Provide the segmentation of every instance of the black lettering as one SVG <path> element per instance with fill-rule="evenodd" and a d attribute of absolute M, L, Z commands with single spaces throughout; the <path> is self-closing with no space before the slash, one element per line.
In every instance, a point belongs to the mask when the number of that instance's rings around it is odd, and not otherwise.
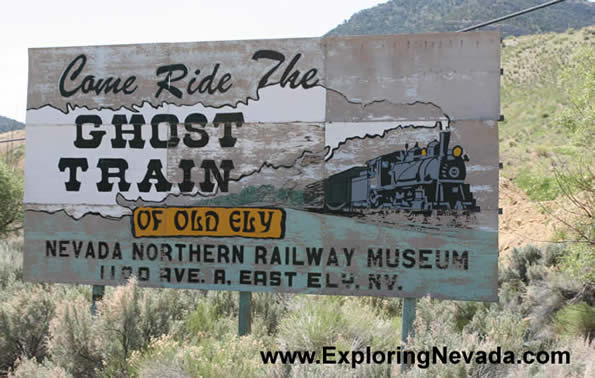
<path fill-rule="evenodd" d="M 204 77 L 199 84 L 198 87 L 199 92 L 202 93 L 208 92 L 209 94 L 213 94 L 216 92 L 216 88 L 213 88 L 213 81 L 215 77 L 220 66 L 219 62 L 214 67 L 212 73 Z"/>
<path fill-rule="evenodd" d="M 78 64 L 78 66 L 72 73 L 68 79 L 71 81 L 77 80 L 76 79 L 83 69 L 86 63 L 86 55 L 82 54 L 76 57 L 66 68 L 62 74 L 59 81 L 59 89 L 61 96 L 65 97 L 69 97 L 73 95 L 78 91 L 79 87 L 75 87 L 72 91 L 65 88 L 65 81 L 73 68 Z"/>
<path fill-rule="evenodd" d="M 113 261 L 114 260 L 118 259 L 121 260 L 122 258 L 122 254 L 120 244 L 119 242 L 115 242 L 114 248 L 112 256 Z"/>
<path fill-rule="evenodd" d="M 277 247 L 276 245 L 273 249 L 269 263 L 270 264 L 281 264 L 281 256 L 278 245 Z"/>
<path fill-rule="evenodd" d="M 161 245 L 161 261 L 172 261 L 172 259 L 171 255 L 172 249 L 171 245 L 165 243 Z"/>
<path fill-rule="evenodd" d="M 48 257 L 53 256 L 51 257 L 56 257 L 57 249 L 56 250 L 57 245 L 56 240 L 51 241 L 47 240 L 46 241 L 46 256 Z"/>
<path fill-rule="evenodd" d="M 89 242 L 87 247 L 87 251 L 85 257 L 86 258 L 95 258 L 95 253 L 93 245 L 93 243 Z"/>
<path fill-rule="evenodd" d="M 269 286 L 281 286 L 281 272 L 278 272 L 274 271 L 270 273 L 269 284 Z"/>
<path fill-rule="evenodd" d="M 140 281 L 148 281 L 150 277 L 150 272 L 148 267 L 142 267 L 138 268 L 138 274 L 137 274 L 139 282 Z"/>
<path fill-rule="evenodd" d="M 267 251 L 266 247 L 262 246 L 256 246 L 255 249 L 255 264 L 267 264 L 267 260 L 266 255 L 267 257 Z"/>
<path fill-rule="evenodd" d="M 445 256 L 445 260 L 443 263 L 441 260 L 441 252 L 440 250 L 436 250 L 435 254 L 435 265 L 440 269 L 444 269 L 448 268 L 449 262 L 449 252 L 448 250 L 444 251 Z"/>
<path fill-rule="evenodd" d="M 267 272 L 265 271 L 254 271 L 254 285 L 257 286 L 260 284 L 263 286 L 266 286 L 267 284 Z"/>
<path fill-rule="evenodd" d="M 178 230 L 183 230 L 187 227 L 189 219 L 188 217 L 188 213 L 184 210 L 180 210 L 175 213 L 174 218 L 174 225 L 177 231 Z"/>
<path fill-rule="evenodd" d="M 292 287 L 293 285 L 293 279 L 297 274 L 297 272 L 286 272 L 284 273 L 288 280 L 288 287 Z"/>
<path fill-rule="evenodd" d="M 143 260 L 144 258 L 144 246 L 143 244 L 139 244 L 135 242 L 133 242 L 133 251 L 132 256 L 133 260 Z M 148 223 L 147 226 L 148 228 Z"/>
<path fill-rule="evenodd" d="M 229 249 L 227 246 L 223 245 L 218 245 L 217 249 L 218 259 L 219 263 L 228 263 L 230 262 L 229 255 Z"/>
<path fill-rule="evenodd" d="M 153 261 L 157 259 L 158 257 L 158 248 L 155 244 L 151 243 L 147 246 L 146 251 L 146 255 L 149 260 Z"/>
<path fill-rule="evenodd" d="M 205 227 L 206 231 L 216 231 L 218 227 L 219 222 L 219 218 L 218 214 L 214 211 L 207 211 L 205 215 Z"/>
<path fill-rule="evenodd" d="M 258 213 L 260 217 L 260 222 L 264 227 L 263 231 L 261 232 L 268 232 L 271 226 L 273 216 L 273 212 L 271 211 L 258 211 Z M 268 219 L 267 217 L 268 214 Z"/>
<path fill-rule="evenodd" d="M 228 192 L 229 175 L 230 171 L 234 168 L 234 163 L 230 160 L 223 160 L 220 166 L 223 171 L 223 178 L 221 175 L 219 170 L 216 166 L 214 160 L 203 160 L 201 164 L 201 168 L 203 168 L 205 173 L 204 180 L 200 185 L 200 190 L 203 192 L 209 193 L 213 192 L 215 186 L 211 180 L 211 173 L 212 173 L 216 181 L 221 192 Z"/>
<path fill-rule="evenodd" d="M 108 257 L 109 253 L 109 247 L 107 243 L 102 241 L 101 240 L 98 244 L 97 258 L 100 259 L 105 259 Z"/>
<path fill-rule="evenodd" d="M 212 249 L 215 247 L 212 245 L 208 245 L 208 244 L 203 246 L 203 262 L 208 263 L 214 263 L 215 261 L 212 255 L 213 253 Z"/>
<path fill-rule="evenodd" d="M 69 257 L 69 255 L 67 252 L 67 247 L 69 242 L 66 240 L 60 240 L 58 243 L 59 252 L 59 256 L 62 257 Z"/>
<path fill-rule="evenodd" d="M 286 57 L 282 53 L 272 50 L 257 50 L 253 55 L 252 59 L 257 61 L 260 59 L 269 59 L 278 61 L 278 63 L 272 68 L 263 75 L 258 84 L 258 88 L 262 88 L 275 83 L 268 83 L 269 78 L 279 67 L 284 61 Z"/>
<path fill-rule="evenodd" d="M 157 99 L 161 93 L 164 89 L 168 91 L 173 95 L 178 98 L 182 98 L 183 94 L 181 90 L 171 85 L 172 82 L 178 81 L 187 76 L 188 70 L 185 65 L 181 64 L 174 64 L 170 65 L 161 66 L 157 68 L 156 75 L 159 76 L 165 73 L 167 74 L 162 81 L 156 82 L 159 88 L 156 93 L 155 96 Z M 172 76 L 175 71 L 181 71 L 181 73 L 176 76 L 172 78 Z"/>
<path fill-rule="evenodd" d="M 152 136 L 150 142 L 151 146 L 155 148 L 172 148 L 178 145 L 180 140 L 177 133 L 177 125 L 179 122 L 178 118 L 174 115 L 168 114 L 158 114 L 153 117 L 151 121 L 152 131 Z M 164 141 L 159 139 L 159 126 L 161 123 L 165 123 L 169 124 L 170 128 L 170 136 L 168 140 Z"/>
<path fill-rule="evenodd" d="M 408 249 L 403 252 L 403 258 L 404 262 L 403 263 L 403 267 L 407 268 L 411 268 L 415 266 L 416 261 L 415 260 L 415 251 L 411 249 Z"/>
<path fill-rule="evenodd" d="M 327 266 L 333 265 L 338 266 L 338 261 L 337 254 L 334 248 L 331 248 L 329 254 L 329 256 L 327 260 Z"/>
<path fill-rule="evenodd" d="M 242 284 L 247 285 L 251 285 L 251 272 L 246 270 L 241 270 L 240 272 L 240 276 L 239 283 Z"/>
<path fill-rule="evenodd" d="M 183 181 L 178 184 L 181 192 L 191 192 L 194 187 L 194 183 L 191 179 L 191 169 L 196 166 L 193 160 L 181 159 L 179 164 L 179 168 L 181 168 L 183 172 Z"/>
<path fill-rule="evenodd" d="M 369 274 L 369 285 L 368 287 L 371 291 L 372 289 L 381 290 L 381 275 L 379 274 Z"/>
<path fill-rule="evenodd" d="M 119 158 L 112 159 L 102 158 L 98 160 L 97 167 L 101 169 L 101 181 L 96 184 L 98 191 L 103 192 L 108 192 L 112 190 L 113 184 L 109 182 L 109 178 L 118 178 L 119 180 L 118 186 L 120 191 L 128 191 L 130 184 L 126 181 L 125 176 L 126 169 L 128 168 L 128 163 L 123 159 L 117 159 Z M 111 168 L 117 169 L 117 172 L 110 172 Z"/>
<path fill-rule="evenodd" d="M 134 135 L 132 139 L 128 141 L 130 148 L 137 149 L 143 149 L 145 142 L 142 138 L 142 127 L 145 123 L 145 120 L 143 116 L 139 114 L 135 114 L 131 116 L 130 123 L 134 128 L 131 130 L 123 130 L 122 126 L 128 123 L 126 116 L 119 114 L 113 115 L 112 123 L 115 129 L 115 137 L 111 140 L 112 148 L 126 148 L 126 141 L 123 137 L 123 134 L 129 134 Z"/>
<path fill-rule="evenodd" d="M 370 248 L 368 250 L 368 267 L 376 266 L 381 267 L 383 266 L 382 259 L 383 249 L 379 248 L 375 255 L 374 253 L 374 249 Z"/>
<path fill-rule="evenodd" d="M 171 269 L 169 268 L 160 268 L 160 281 L 163 282 L 170 282 L 171 280 Z"/>
<path fill-rule="evenodd" d="M 162 172 L 162 164 L 160 160 L 156 159 L 151 159 L 147 166 L 147 172 L 141 183 L 136 184 L 140 192 L 149 192 L 153 183 L 149 180 L 156 180 L 155 187 L 158 192 L 165 192 L 169 191 L 172 185 L 164 176 Z"/>
<path fill-rule="evenodd" d="M 237 140 L 238 139 L 232 136 L 232 124 L 236 124 L 236 127 L 241 127 L 244 122 L 244 117 L 242 112 L 236 112 L 232 113 L 217 113 L 213 121 L 214 126 L 217 127 L 222 123 L 224 124 L 224 138 L 219 138 L 220 146 L 224 148 L 234 147 Z"/>
<path fill-rule="evenodd" d="M 230 84 L 226 87 L 225 85 L 231 78 L 231 74 L 229 73 L 225 73 L 220 80 L 218 85 L 217 88 L 221 93 L 225 93 L 226 92 L 232 87 L 232 83 L 228 83 Z"/>
<path fill-rule="evenodd" d="M 196 268 L 189 268 L 188 271 L 188 282 L 191 283 L 200 283 L 200 277 L 199 275 L 200 269 Z"/>
<path fill-rule="evenodd" d="M 244 227 L 243 228 L 243 232 L 249 232 L 247 233 L 255 232 L 255 225 L 254 227 L 255 218 L 250 216 L 250 211 L 243 211 L 244 215 L 244 219 L 243 223 Z"/>
<path fill-rule="evenodd" d="M 150 224 L 150 218 L 151 220 L 150 211 L 146 210 L 141 210 L 137 212 L 137 216 L 136 223 L 139 227 L 142 230 L 146 230 Z M 144 215 L 146 220 L 144 223 L 142 217 Z"/>
<path fill-rule="evenodd" d="M 81 168 L 83 172 L 87 171 L 88 167 L 87 158 L 62 158 L 59 160 L 58 167 L 61 172 L 67 169 L 69 170 L 69 180 L 65 183 L 66 191 L 79 191 L 81 184 L 81 182 L 77 180 L 77 168 Z"/>
<path fill-rule="evenodd" d="M 199 113 L 192 113 L 187 116 L 184 123 L 185 128 L 187 132 L 184 137 L 183 141 L 186 146 L 193 148 L 198 148 L 203 147 L 208 144 L 209 140 L 209 134 L 204 130 L 207 123 L 207 118 L 203 114 Z M 189 133 L 196 133 L 200 135 L 200 139 L 194 140 Z M 203 129 L 194 127 L 193 128 L 194 123 L 200 125 Z"/>
<path fill-rule="evenodd" d="M 289 82 L 290 88 L 295 89 L 301 84 L 298 82 L 296 82 L 299 77 L 300 71 L 298 70 L 291 72 L 294 67 L 299 59 L 301 58 L 302 54 L 298 52 L 292 59 L 284 71 L 281 77 L 280 82 L 281 87 L 285 87 Z"/>
<path fill-rule="evenodd" d="M 307 287 L 310 288 L 320 288 L 322 287 L 321 282 L 321 274 L 316 272 L 308 272 L 307 277 Z"/>
<path fill-rule="evenodd" d="M 452 262 L 453 266 L 463 270 L 468 270 L 468 251 L 463 251 L 460 255 L 456 250 L 452 250 Z"/>
<path fill-rule="evenodd" d="M 73 245 L 74 253 L 75 257 L 78 258 L 82 249 L 83 242 L 81 241 L 77 243 L 73 241 Z"/>
<path fill-rule="evenodd" d="M 399 249 L 395 249 L 394 253 L 394 257 L 392 263 L 390 259 L 391 252 L 390 254 L 390 249 L 387 249 L 386 252 L 386 265 L 389 267 L 398 267 L 399 265 L 399 258 L 400 254 L 399 253 Z"/>
<path fill-rule="evenodd" d="M 102 122 L 101 118 L 96 115 L 80 115 L 75 119 L 76 129 L 76 137 L 74 142 L 74 146 L 78 148 L 97 148 L 100 144 L 103 137 L 107 132 L 103 130 L 97 131 L 90 131 L 89 134 L 93 138 L 89 139 L 83 138 L 82 133 L 83 125 L 88 124 L 93 124 L 93 127 L 96 128 L 100 126 Z"/>
<path fill-rule="evenodd" d="M 116 94 L 122 91 L 126 94 L 132 94 L 138 87 L 131 88 L 137 77 L 133 75 L 127 78 L 121 86 L 121 78 L 110 77 L 106 78 L 100 78 L 96 79 L 94 75 L 88 75 L 84 77 L 80 85 L 71 90 L 67 89 L 65 84 L 66 80 L 74 81 L 81 73 L 86 63 L 87 59 L 85 55 L 81 54 L 76 57 L 66 68 L 60 78 L 59 83 L 59 88 L 60 94 L 64 97 L 69 97 L 75 94 L 80 90 L 84 93 L 94 92 L 98 95 L 102 93 L 107 94 L 111 92 Z M 76 67 L 72 73 L 71 70 Z"/>
<path fill-rule="evenodd" d="M 427 263 L 429 259 L 428 255 L 432 253 L 432 250 L 426 249 L 423 249 L 419 250 L 419 268 L 422 269 L 431 269 L 432 265 Z"/>
<path fill-rule="evenodd" d="M 313 248 L 306 248 L 307 259 L 308 261 L 308 265 L 320 265 L 322 257 L 323 252 L 323 248 L 317 248 L 319 249 Z"/>

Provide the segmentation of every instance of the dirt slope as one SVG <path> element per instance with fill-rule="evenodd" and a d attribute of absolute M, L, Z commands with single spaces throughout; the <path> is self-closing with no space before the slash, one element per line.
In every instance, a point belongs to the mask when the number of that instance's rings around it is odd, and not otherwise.
<path fill-rule="evenodd" d="M 500 177 L 499 194 L 500 207 L 504 210 L 499 220 L 499 248 L 501 255 L 505 255 L 515 247 L 520 247 L 527 244 L 543 245 L 552 239 L 554 232 L 553 225 L 542 212 L 538 203 L 530 201 L 524 191 L 513 184 L 510 179 Z"/>
<path fill-rule="evenodd" d="M 15 166 L 22 171 L 24 168 L 24 140 L 15 141 L 9 142 L 2 142 L 14 139 L 23 139 L 25 136 L 25 130 L 18 130 L 16 131 L 11 131 L 3 133 L 0 133 L 0 159 L 7 163 L 8 165 Z"/>

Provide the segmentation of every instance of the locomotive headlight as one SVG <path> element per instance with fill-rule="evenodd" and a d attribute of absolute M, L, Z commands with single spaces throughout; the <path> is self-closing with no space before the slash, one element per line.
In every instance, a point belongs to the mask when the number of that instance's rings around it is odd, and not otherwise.
<path fill-rule="evenodd" d="M 421 155 L 424 156 L 428 155 L 427 154 L 427 149 L 425 148 L 424 147 L 421 151 Z"/>
<path fill-rule="evenodd" d="M 462 147 L 458 146 L 455 146 L 452 151 L 452 155 L 457 158 L 461 156 L 463 152 L 463 151 Z"/>

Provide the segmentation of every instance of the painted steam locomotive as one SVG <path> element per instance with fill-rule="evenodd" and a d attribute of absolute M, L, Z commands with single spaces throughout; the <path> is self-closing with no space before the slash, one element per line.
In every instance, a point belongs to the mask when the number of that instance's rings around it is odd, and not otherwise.
<path fill-rule="evenodd" d="M 470 160 L 459 145 L 449 148 L 450 130 L 440 131 L 439 140 L 434 140 L 422 148 L 417 143 L 410 149 L 406 144 L 405 149 L 380 156 L 366 162 L 366 166 L 357 166 L 331 176 L 320 182 L 309 185 L 306 189 L 305 197 L 311 200 L 317 196 L 322 198 L 324 208 L 331 211 L 349 211 L 360 208 L 385 208 L 400 209 L 416 212 L 431 213 L 432 210 L 462 210 L 476 212 L 480 210 L 477 206 L 469 187 L 464 181 L 466 177 L 466 162 Z"/>

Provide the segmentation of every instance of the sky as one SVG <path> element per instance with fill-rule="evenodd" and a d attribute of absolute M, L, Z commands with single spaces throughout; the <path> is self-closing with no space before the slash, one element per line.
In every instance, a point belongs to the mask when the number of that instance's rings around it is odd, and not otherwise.
<path fill-rule="evenodd" d="M 0 55 L 0 115 L 24 122 L 26 112 L 28 48 L 143 43 L 283 38 L 304 37 L 319 37 L 349 18 L 353 13 L 387 1 L 369 0 L 176 0 L 165 1 L 145 0 L 104 0 L 100 1 L 70 0 L 34 1 L 14 0 L 3 3 L 0 27 L 0 42 L 2 47 Z"/>

